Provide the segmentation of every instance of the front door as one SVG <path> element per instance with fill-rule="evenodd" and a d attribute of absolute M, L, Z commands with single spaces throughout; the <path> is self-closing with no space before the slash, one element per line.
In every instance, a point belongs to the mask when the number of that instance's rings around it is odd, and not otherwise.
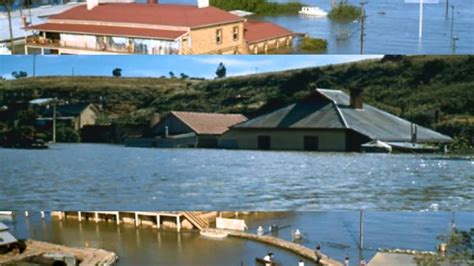
<path fill-rule="evenodd" d="M 265 150 L 269 150 L 271 147 L 271 140 L 270 136 L 258 136 L 257 143 L 257 145 L 258 149 Z"/>
<path fill-rule="evenodd" d="M 319 149 L 319 138 L 316 136 L 304 136 L 304 150 L 307 151 L 318 151 Z"/>

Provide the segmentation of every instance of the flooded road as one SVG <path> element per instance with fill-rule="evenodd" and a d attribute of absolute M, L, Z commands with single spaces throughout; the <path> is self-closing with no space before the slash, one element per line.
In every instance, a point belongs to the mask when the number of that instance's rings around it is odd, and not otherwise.
<path fill-rule="evenodd" d="M 292 253 L 259 243 L 236 238 L 227 238 L 219 240 L 202 237 L 198 233 L 166 231 L 143 227 L 136 228 L 132 225 L 123 224 L 118 226 L 112 222 L 101 222 L 85 221 L 80 223 L 73 218 L 62 221 L 47 216 L 43 221 L 37 212 L 25 218 L 22 212 L 13 219 L 7 219 L 0 216 L 0 220 L 9 226 L 13 234 L 19 238 L 29 238 L 78 247 L 87 247 L 100 248 L 116 252 L 119 256 L 119 265 L 254 265 L 254 258 L 263 256 L 269 250 L 273 251 L 276 260 L 284 265 L 296 265 L 300 258 Z M 449 223 L 454 220 L 458 229 L 468 230 L 474 226 L 474 213 L 458 212 L 365 212 L 365 248 L 362 254 L 368 261 L 374 256 L 378 248 L 389 249 L 401 248 L 422 251 L 435 251 L 440 241 L 437 237 L 449 233 Z M 276 236 L 291 241 L 291 231 L 298 229 L 303 233 L 304 239 L 301 244 L 310 248 L 320 245 L 324 253 L 341 262 L 347 254 L 351 259 L 351 265 L 356 265 L 359 258 L 358 240 L 359 236 L 359 212 L 290 212 L 288 213 L 252 213 L 238 218 L 246 220 L 250 231 L 255 233 L 259 224 L 266 228 L 274 223 L 282 227 Z M 306 265 L 314 265 L 306 261 Z"/>
<path fill-rule="evenodd" d="M 242 151 L 193 149 L 150 149 L 128 148 L 116 145 L 88 144 L 57 144 L 46 150 L 26 150 L 0 149 L 0 209 L 26 210 L 75 210 L 79 209 L 98 210 L 108 209 L 119 210 L 173 210 L 185 208 L 191 210 L 213 210 L 217 209 L 236 210 L 354 210 L 364 209 L 379 210 L 471 210 L 474 205 L 474 160 L 433 155 L 334 153 Z"/>

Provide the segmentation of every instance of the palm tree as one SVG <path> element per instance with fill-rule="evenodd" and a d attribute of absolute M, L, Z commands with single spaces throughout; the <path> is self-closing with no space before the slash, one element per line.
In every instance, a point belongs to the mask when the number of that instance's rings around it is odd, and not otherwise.
<path fill-rule="evenodd" d="M 7 12 L 8 19 L 9 23 L 10 43 L 10 48 L 13 52 L 13 30 L 11 14 L 12 2 L 14 0 L 1 0 L 1 3 L 4 7 Z"/>

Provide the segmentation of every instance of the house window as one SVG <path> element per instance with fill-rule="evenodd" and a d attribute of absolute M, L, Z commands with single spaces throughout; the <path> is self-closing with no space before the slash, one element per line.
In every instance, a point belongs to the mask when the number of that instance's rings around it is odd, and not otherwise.
<path fill-rule="evenodd" d="M 221 44 L 222 42 L 222 29 L 218 29 L 216 32 L 216 42 L 217 44 Z"/>
<path fill-rule="evenodd" d="M 270 136 L 258 136 L 257 141 L 257 148 L 263 150 L 269 150 L 271 147 L 271 140 Z"/>
<path fill-rule="evenodd" d="M 236 41 L 239 39 L 239 28 L 240 27 L 236 26 L 234 27 L 233 28 L 233 40 Z"/>
<path fill-rule="evenodd" d="M 319 149 L 319 138 L 316 136 L 304 136 L 304 150 L 307 151 L 318 151 Z"/>

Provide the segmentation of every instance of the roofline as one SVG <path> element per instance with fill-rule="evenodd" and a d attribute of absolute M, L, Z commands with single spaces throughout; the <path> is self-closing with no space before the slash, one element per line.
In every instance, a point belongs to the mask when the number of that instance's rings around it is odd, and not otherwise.
<path fill-rule="evenodd" d="M 325 89 L 321 89 L 317 88 L 316 91 L 322 96 L 330 101 L 331 101 L 335 108 L 339 117 L 345 128 L 349 129 L 351 128 L 348 124 L 344 116 L 339 108 L 339 107 L 335 100 L 331 98 L 319 90 L 323 90 Z"/>
<path fill-rule="evenodd" d="M 185 26 L 188 27 L 192 30 L 195 29 L 199 29 L 214 26 L 225 25 L 240 22 L 244 22 L 247 20 L 244 18 L 239 18 L 231 21 L 221 22 L 212 23 L 210 24 L 206 24 L 195 26 Z"/>
<path fill-rule="evenodd" d="M 287 34 L 283 34 L 276 36 L 270 37 L 256 40 L 251 42 L 247 42 L 248 45 L 253 44 L 264 41 L 272 40 L 272 39 L 284 37 L 289 36 L 293 36 L 296 34 L 292 32 L 291 32 Z"/>
<path fill-rule="evenodd" d="M 193 132 L 198 135 L 221 135 L 228 131 L 232 126 L 222 133 L 218 134 L 200 133 L 193 127 L 184 119 L 183 119 L 176 113 L 186 113 L 205 114 L 210 114 L 217 115 L 215 114 L 222 115 L 228 115 L 241 116 L 246 119 L 248 120 L 249 119 L 245 116 L 241 114 L 225 114 L 219 113 L 201 112 L 197 112 L 179 111 L 171 111 L 169 115 L 166 118 L 171 115 L 173 115 L 179 119 L 181 121 L 187 126 L 192 129 Z M 246 121 L 241 121 L 243 122 L 247 121 L 245 120 Z M 158 122 L 157 126 L 159 124 Z"/>

